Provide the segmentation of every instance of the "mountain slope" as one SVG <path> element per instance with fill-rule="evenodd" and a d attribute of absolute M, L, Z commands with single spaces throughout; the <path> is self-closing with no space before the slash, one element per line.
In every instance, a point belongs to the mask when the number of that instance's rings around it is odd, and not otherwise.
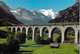
<path fill-rule="evenodd" d="M 80 5 L 79 7 L 79 2 L 76 2 L 74 5 L 66 9 L 59 12 L 57 17 L 54 19 L 49 21 L 49 23 L 54 23 L 57 22 L 55 23 L 64 22 L 79 22 L 79 9 Z"/>
<path fill-rule="evenodd" d="M 57 17 L 58 12 L 51 10 L 53 9 L 48 10 L 42 9 L 38 11 L 43 14 L 44 14 L 44 15 L 49 17 L 50 18 L 55 19 L 56 15 Z"/>
<path fill-rule="evenodd" d="M 39 12 L 32 10 L 34 11 L 27 10 L 23 8 L 18 8 L 16 9 L 11 9 L 11 12 L 15 15 L 16 19 L 25 24 L 31 24 L 35 23 L 33 24 L 42 23 L 46 23 L 50 20 L 52 19 Z"/>
<path fill-rule="evenodd" d="M 19 22 L 11 12 L 9 9 L 9 8 L 5 3 L 0 1 L 0 26 L 3 26 L 15 24 L 21 24 L 21 22 Z"/>

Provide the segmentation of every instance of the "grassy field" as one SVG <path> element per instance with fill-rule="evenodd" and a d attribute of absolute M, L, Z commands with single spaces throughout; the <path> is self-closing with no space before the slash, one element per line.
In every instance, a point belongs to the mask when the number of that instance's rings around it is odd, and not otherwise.
<path fill-rule="evenodd" d="M 10 31 L 8 29 L 8 27 L 0 27 L 0 30 L 6 31 Z"/>
<path fill-rule="evenodd" d="M 6 43 L 7 41 L 7 39 L 0 38 L 0 44 Z"/>
<path fill-rule="evenodd" d="M 75 50 L 77 50 L 78 51 L 79 49 L 78 48 L 74 47 L 75 44 L 60 44 L 60 48 L 50 48 L 49 45 L 45 45 L 40 47 L 25 47 L 25 48 L 19 49 L 19 51 L 21 51 L 21 52 L 18 52 L 16 54 L 77 54 Z M 29 44 L 31 45 L 34 44 L 35 42 L 31 41 L 31 40 L 28 40 L 28 41 L 27 40 L 25 44 L 29 45 Z M 29 42 L 31 42 L 29 43 Z M 23 52 L 22 52 L 23 51 Z"/>
<path fill-rule="evenodd" d="M 0 44 L 6 43 L 7 41 L 8 40 L 4 38 L 0 38 Z M 8 33 L 8 30 L 9 32 L 8 27 L 0 27 L 0 30 L 7 31 Z"/>
<path fill-rule="evenodd" d="M 60 48 L 50 48 L 49 45 L 45 45 L 40 47 L 26 47 L 18 50 L 20 51 L 22 52 L 18 52 L 15 54 L 78 54 L 75 52 L 78 51 L 79 49 L 73 46 L 76 44 L 60 44 Z M 24 44 L 22 44 L 22 46 L 27 45 L 33 45 L 37 43 L 31 40 L 26 40 L 26 43 Z M 8 40 L 4 39 L 0 39 L 0 42 L 1 44 L 6 42 Z M 76 50 L 76 51 L 75 51 L 75 50 Z"/>
<path fill-rule="evenodd" d="M 36 44 L 37 43 L 31 40 L 26 40 L 26 43 L 25 44 L 21 44 L 21 46 L 30 45 Z"/>
<path fill-rule="evenodd" d="M 60 47 L 58 48 L 50 48 L 49 45 L 45 45 L 40 47 L 27 47 L 19 49 L 20 52 L 16 52 L 16 54 L 78 54 L 75 52 L 79 50 L 79 49 L 73 46 L 77 44 L 60 44 Z M 21 46 L 28 45 L 33 45 L 37 43 L 31 40 L 26 40 L 26 43 L 25 44 L 21 44 Z M 0 39 L 0 44 L 8 42 L 7 41 L 7 39 Z M 7 27 L 0 27 L 0 30 L 7 31 L 9 31 Z M 53 40 L 55 41 L 59 35 L 55 34 L 54 35 Z M 48 35 L 46 34 L 44 34 L 44 39 L 45 41 L 48 37 Z M 37 37 L 39 34 L 36 34 Z"/>

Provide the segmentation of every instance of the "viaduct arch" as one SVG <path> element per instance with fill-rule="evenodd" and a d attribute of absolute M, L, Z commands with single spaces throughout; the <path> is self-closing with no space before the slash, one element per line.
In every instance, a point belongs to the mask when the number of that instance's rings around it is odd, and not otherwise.
<path fill-rule="evenodd" d="M 57 27 L 56 27 L 52 29 L 51 34 L 51 39 L 54 40 L 54 32 L 56 35 L 56 33 L 60 35 L 57 37 L 60 37 L 60 41 L 61 39 L 62 34 L 61 36 L 61 30 Z M 61 44 L 61 40 L 60 42 Z"/>
<path fill-rule="evenodd" d="M 26 35 L 28 36 L 30 32 L 29 33 L 29 28 L 33 29 L 32 30 L 32 40 L 36 39 L 35 38 L 35 32 L 37 28 L 39 29 L 40 33 L 40 37 L 43 38 L 43 32 L 44 28 L 47 28 L 48 30 L 48 38 L 52 38 L 52 32 L 57 28 L 60 30 L 61 34 L 61 43 L 63 43 L 65 39 L 65 35 L 66 29 L 71 28 L 73 29 L 75 33 L 73 34 L 75 34 L 75 38 L 74 43 L 79 43 L 80 38 L 78 41 L 78 37 L 80 37 L 79 32 L 79 24 L 77 23 L 51 23 L 49 24 L 39 24 L 27 25 L 13 26 L 8 26 L 8 28 L 9 28 L 11 32 L 13 32 L 17 33 L 18 29 L 20 30 L 18 31 L 22 31 L 21 32 L 25 30 Z M 24 29 L 23 30 L 23 28 L 24 28 Z"/>
<path fill-rule="evenodd" d="M 36 39 L 36 37 L 41 35 L 39 34 L 40 32 L 40 28 L 36 27 L 34 31 L 35 37 Z"/>

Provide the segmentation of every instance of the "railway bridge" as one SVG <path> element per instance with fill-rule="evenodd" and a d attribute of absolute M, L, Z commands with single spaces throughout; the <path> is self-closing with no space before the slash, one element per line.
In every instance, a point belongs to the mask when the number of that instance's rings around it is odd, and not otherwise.
<path fill-rule="evenodd" d="M 43 32 L 46 27 L 48 31 L 48 38 L 52 38 L 54 36 L 52 34 L 55 29 L 58 28 L 60 30 L 61 34 L 61 43 L 63 43 L 66 37 L 65 38 L 66 32 L 69 28 L 72 28 L 73 29 L 75 33 L 74 32 L 75 36 L 75 40 L 74 43 L 80 43 L 80 37 L 79 33 L 80 29 L 79 31 L 80 26 L 79 28 L 79 23 L 77 22 L 71 22 L 69 23 L 53 23 L 39 24 L 32 24 L 20 25 L 12 26 L 8 26 L 8 28 L 9 28 L 11 32 L 15 32 L 17 35 L 18 31 L 24 32 L 22 31 L 26 31 L 25 32 L 28 37 L 30 32 L 29 31 L 31 28 L 32 30 L 32 40 L 34 40 L 36 35 L 35 34 L 37 29 L 41 30 L 40 31 L 40 37 L 44 38 L 43 37 Z"/>

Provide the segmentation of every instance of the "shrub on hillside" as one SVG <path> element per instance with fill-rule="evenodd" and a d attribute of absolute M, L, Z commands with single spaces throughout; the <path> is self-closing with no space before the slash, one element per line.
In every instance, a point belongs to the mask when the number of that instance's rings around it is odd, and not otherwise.
<path fill-rule="evenodd" d="M 18 39 L 19 39 L 20 44 L 24 44 L 26 41 L 26 34 L 22 32 L 17 32 L 19 33 L 14 36 Z"/>
<path fill-rule="evenodd" d="M 20 49 L 19 44 L 19 40 L 14 38 L 15 36 L 11 34 L 9 34 L 9 36 L 7 38 L 7 43 L 1 44 L 0 45 L 0 54 L 15 54 L 16 51 L 18 51 L 19 47 Z"/>
<path fill-rule="evenodd" d="M 55 42 L 56 43 L 61 43 L 61 36 L 58 36 L 58 37 Z"/>
<path fill-rule="evenodd" d="M 53 40 L 49 38 L 47 40 L 43 40 L 40 36 L 36 36 L 35 41 L 36 42 L 39 44 L 48 44 L 53 42 Z"/>
<path fill-rule="evenodd" d="M 7 35 L 8 32 L 0 30 L 0 38 L 5 38 L 9 35 Z"/>
<path fill-rule="evenodd" d="M 49 38 L 47 39 L 47 43 L 53 43 L 53 40 Z"/>
<path fill-rule="evenodd" d="M 7 46 L 5 43 L 4 44 L 0 44 L 0 54 L 7 54 L 8 53 Z"/>
<path fill-rule="evenodd" d="M 20 49 L 19 42 L 19 41 L 14 39 L 12 40 L 8 42 L 7 42 L 6 46 L 7 44 L 7 50 L 9 54 L 14 54 L 17 50 L 18 52 L 19 47 Z"/>
<path fill-rule="evenodd" d="M 42 40 L 40 36 L 36 36 L 35 38 L 35 42 L 39 44 L 43 41 Z"/>

